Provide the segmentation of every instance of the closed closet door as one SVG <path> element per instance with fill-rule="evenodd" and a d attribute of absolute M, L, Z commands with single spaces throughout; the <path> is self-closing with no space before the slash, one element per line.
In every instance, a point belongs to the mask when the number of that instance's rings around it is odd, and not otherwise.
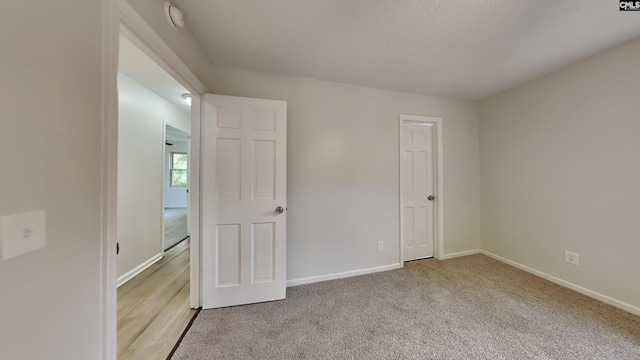
<path fill-rule="evenodd" d="M 401 180 L 402 212 L 401 217 L 403 253 L 404 261 L 433 257 L 434 253 L 434 202 L 435 198 L 434 191 L 434 126 L 429 123 L 410 123 L 402 123 L 401 132 Z"/>

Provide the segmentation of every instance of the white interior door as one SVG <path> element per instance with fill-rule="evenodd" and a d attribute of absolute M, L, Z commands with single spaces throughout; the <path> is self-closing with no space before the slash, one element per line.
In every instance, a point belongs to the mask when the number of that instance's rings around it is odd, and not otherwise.
<path fill-rule="evenodd" d="M 427 123 L 403 123 L 401 130 L 401 154 L 402 230 L 403 257 L 405 261 L 433 257 L 434 251 L 434 169 L 433 124 Z"/>
<path fill-rule="evenodd" d="M 286 102 L 205 94 L 204 99 L 202 133 L 202 235 L 202 292 L 203 308 L 212 308 L 283 299 L 286 293 Z"/>

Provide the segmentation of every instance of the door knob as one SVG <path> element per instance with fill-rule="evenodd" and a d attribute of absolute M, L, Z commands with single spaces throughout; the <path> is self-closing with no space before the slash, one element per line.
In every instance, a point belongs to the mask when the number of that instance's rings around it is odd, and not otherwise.
<path fill-rule="evenodd" d="M 433 195 L 429 195 L 428 198 L 429 201 L 433 201 L 435 198 Z"/>
<path fill-rule="evenodd" d="M 282 214 L 284 212 L 284 208 L 282 206 L 278 206 L 278 208 L 277 206 L 274 213 L 277 214 L 275 215 Z"/>

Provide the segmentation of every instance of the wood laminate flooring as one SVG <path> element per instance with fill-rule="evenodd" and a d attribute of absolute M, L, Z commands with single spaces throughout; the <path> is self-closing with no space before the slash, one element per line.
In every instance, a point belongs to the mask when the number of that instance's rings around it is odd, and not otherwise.
<path fill-rule="evenodd" d="M 166 359 L 197 311 L 189 308 L 189 238 L 166 252 L 164 258 L 118 288 L 118 359 L 122 360 L 139 359 Z"/>

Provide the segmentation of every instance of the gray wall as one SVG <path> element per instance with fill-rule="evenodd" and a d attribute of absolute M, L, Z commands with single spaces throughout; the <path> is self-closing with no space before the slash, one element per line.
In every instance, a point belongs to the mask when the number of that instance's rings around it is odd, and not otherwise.
<path fill-rule="evenodd" d="M 99 357 L 101 230 L 101 184 L 102 52 L 102 2 L 81 0 L 37 1 L 3 0 L 0 4 L 0 12 L 6 14 L 0 27 L 0 43 L 2 47 L 0 73 L 0 151 L 3 155 L 3 169 L 0 178 L 0 216 L 43 209 L 47 212 L 47 247 L 0 263 L 0 356 L 4 359 L 95 359 Z"/>
<path fill-rule="evenodd" d="M 640 261 L 636 258 L 640 252 L 640 125 L 637 102 L 640 97 L 640 73 L 637 69 L 640 56 L 640 40 L 636 40 L 595 56 L 489 99 L 481 102 L 482 226 L 482 249 L 640 308 Z M 565 249 L 580 253 L 580 265 L 576 267 L 563 262 Z"/>

